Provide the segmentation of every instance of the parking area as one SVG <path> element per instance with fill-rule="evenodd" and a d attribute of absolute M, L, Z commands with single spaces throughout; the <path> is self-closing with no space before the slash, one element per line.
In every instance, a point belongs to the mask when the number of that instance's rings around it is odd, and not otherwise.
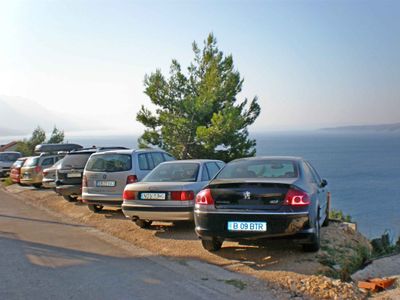
<path fill-rule="evenodd" d="M 326 261 L 332 260 L 329 245 L 334 244 L 341 252 L 351 256 L 353 248 L 360 243 L 367 242 L 360 234 L 349 230 L 339 224 L 333 224 L 323 230 L 322 248 L 318 253 L 304 253 L 299 246 L 289 240 L 270 240 L 253 243 L 226 242 L 220 251 L 213 253 L 204 250 L 193 229 L 193 223 L 182 223 L 156 222 L 148 229 L 143 229 L 124 217 L 121 211 L 117 209 L 105 209 L 96 215 L 90 212 L 86 205 L 79 202 L 67 202 L 50 190 L 41 190 L 15 185 L 7 187 L 8 192 L 18 195 L 19 199 L 30 205 L 46 210 L 61 218 L 90 226 L 159 255 L 180 260 L 182 264 L 190 260 L 200 260 L 221 266 L 233 271 L 249 274 L 265 280 L 273 285 L 295 291 L 308 280 L 313 280 L 322 283 L 332 280 L 315 274 L 329 273 L 332 268 Z M 338 290 L 346 289 L 355 294 L 351 284 L 337 283 Z M 310 293 L 314 296 L 323 296 L 323 289 L 310 292 L 304 289 L 305 294 Z"/>

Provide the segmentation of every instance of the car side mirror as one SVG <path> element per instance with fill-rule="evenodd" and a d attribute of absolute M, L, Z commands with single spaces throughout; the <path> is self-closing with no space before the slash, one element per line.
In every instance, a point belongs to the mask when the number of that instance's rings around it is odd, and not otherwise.
<path fill-rule="evenodd" d="M 326 181 L 328 180 L 322 179 L 320 185 L 322 187 L 323 187 L 327 186 L 328 182 Z"/>

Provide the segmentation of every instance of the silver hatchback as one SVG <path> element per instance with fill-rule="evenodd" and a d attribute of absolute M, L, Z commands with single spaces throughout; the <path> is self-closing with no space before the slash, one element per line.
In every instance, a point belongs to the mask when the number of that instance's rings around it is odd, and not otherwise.
<path fill-rule="evenodd" d="M 96 153 L 92 154 L 86 164 L 83 175 L 82 186 L 82 201 L 87 204 L 89 209 L 95 212 L 101 211 L 104 206 L 115 206 L 120 207 L 122 203 L 122 197 L 124 189 L 127 184 L 136 182 L 141 180 L 156 166 L 162 162 L 176 159 L 169 154 L 161 150 L 146 149 L 134 150 L 131 149 L 127 150 L 115 150 Z"/>
<path fill-rule="evenodd" d="M 123 212 L 127 218 L 132 219 L 140 227 L 144 228 L 150 226 L 153 221 L 189 221 L 193 220 L 194 200 L 196 195 L 215 175 L 225 165 L 224 162 L 217 160 L 181 160 L 162 163 L 144 178 L 142 182 L 127 185 L 124 192 L 124 201 L 122 207 Z"/>

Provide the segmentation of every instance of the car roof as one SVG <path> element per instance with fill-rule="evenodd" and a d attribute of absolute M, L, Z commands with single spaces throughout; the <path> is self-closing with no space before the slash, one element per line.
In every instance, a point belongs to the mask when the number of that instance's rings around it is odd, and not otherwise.
<path fill-rule="evenodd" d="M 159 149 L 113 149 L 115 150 L 110 150 L 93 153 L 95 154 L 92 154 L 98 156 L 96 155 L 111 154 L 128 154 L 132 155 L 134 153 L 143 153 L 156 152 L 160 152 L 167 153 L 163 150 Z"/>
<path fill-rule="evenodd" d="M 177 160 L 167 161 L 163 162 L 163 164 L 180 163 L 199 163 L 216 162 L 224 162 L 220 160 L 210 159 L 187 159 L 185 160 Z"/>
<path fill-rule="evenodd" d="M 233 160 L 233 161 L 238 162 L 236 161 L 253 160 L 284 160 L 297 161 L 297 162 L 305 160 L 301 157 L 291 156 L 256 156 L 254 157 L 241 158 Z"/>

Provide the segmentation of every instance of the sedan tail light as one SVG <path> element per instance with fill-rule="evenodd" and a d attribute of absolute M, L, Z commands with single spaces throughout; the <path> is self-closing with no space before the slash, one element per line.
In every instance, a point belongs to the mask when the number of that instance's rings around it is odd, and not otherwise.
<path fill-rule="evenodd" d="M 309 195 L 305 192 L 298 189 L 292 188 L 290 189 L 289 189 L 287 193 L 284 201 L 284 205 L 295 206 L 307 206 L 311 203 Z"/>
<path fill-rule="evenodd" d="M 209 189 L 204 189 L 197 194 L 196 199 L 196 204 L 203 205 L 212 205 L 214 204 L 214 200 L 211 194 L 211 190 Z"/>
<path fill-rule="evenodd" d="M 129 184 L 134 183 L 138 181 L 138 179 L 136 175 L 129 175 L 127 178 L 126 184 Z"/>
<path fill-rule="evenodd" d="M 171 200 L 186 201 L 194 200 L 194 192 L 192 191 L 174 191 L 172 192 L 171 193 Z"/>
<path fill-rule="evenodd" d="M 88 182 L 87 177 L 86 175 L 83 175 L 82 183 L 82 187 L 87 187 L 88 186 Z"/>
<path fill-rule="evenodd" d="M 42 170 L 40 166 L 36 166 L 34 170 L 35 170 L 36 173 L 38 173 Z"/>
<path fill-rule="evenodd" d="M 136 198 L 136 194 L 138 194 L 134 191 L 126 190 L 124 190 L 123 195 L 123 199 L 126 200 L 135 200 Z"/>

